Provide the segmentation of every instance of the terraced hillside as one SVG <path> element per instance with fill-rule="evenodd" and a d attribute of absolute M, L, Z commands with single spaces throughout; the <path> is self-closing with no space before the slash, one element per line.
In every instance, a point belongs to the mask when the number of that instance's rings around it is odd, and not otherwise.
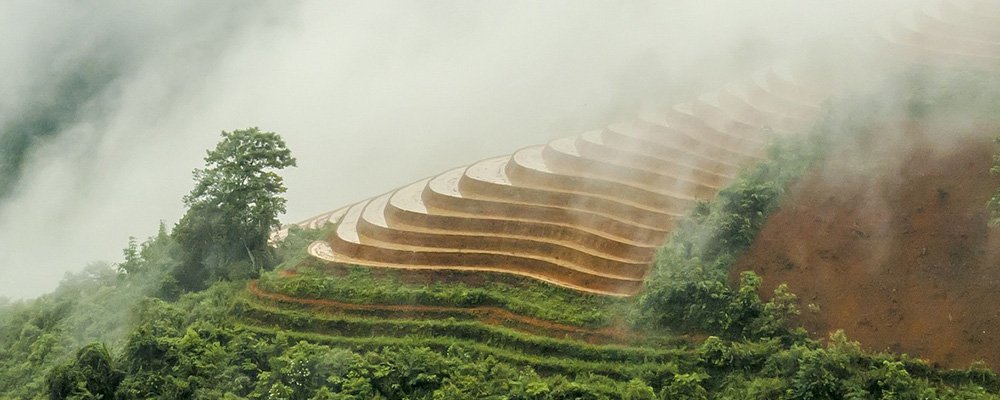
<path fill-rule="evenodd" d="M 641 290 L 656 249 L 667 239 L 676 221 L 700 201 L 709 200 L 742 169 L 763 159 L 768 143 L 776 136 L 806 133 L 816 119 L 823 101 L 829 96 L 912 63 L 993 69 L 1000 64 L 1000 7 L 995 2 L 971 0 L 939 0 L 885 19 L 850 40 L 843 60 L 819 68 L 809 60 L 781 64 L 692 101 L 598 129 L 457 168 L 299 223 L 310 228 L 336 222 L 338 228 L 325 239 L 309 245 L 312 256 L 333 263 L 416 270 L 460 270 L 521 275 L 585 292 L 618 296 L 634 295 Z M 863 70 L 865 78 L 854 74 Z"/>
<path fill-rule="evenodd" d="M 182 223 L 141 243 L 131 239 L 116 270 L 99 264 L 66 278 L 56 292 L 31 302 L 0 303 L 0 398 L 241 399 L 1000 399 L 1000 342 L 992 339 L 1000 325 L 996 244 L 982 205 L 1000 181 L 989 173 L 1000 104 L 1000 3 L 983 0 L 935 0 L 829 41 L 829 47 L 783 62 L 685 103 L 641 113 L 637 118 L 453 169 L 280 229 L 258 259 L 247 245 L 214 238 L 215 228 L 231 229 L 236 218 L 207 218 L 194 203 L 182 220 L 213 225 L 210 234 L 191 235 Z"/>
<path fill-rule="evenodd" d="M 790 68 L 774 68 L 752 80 L 659 113 L 651 113 L 636 120 L 526 148 L 507 156 L 492 158 L 446 172 L 299 224 L 313 228 L 329 222 L 340 223 L 329 239 L 311 244 L 310 254 L 335 263 L 414 269 L 456 269 L 518 274 L 583 291 L 612 295 L 631 295 L 639 292 L 656 248 L 665 241 L 674 223 L 698 202 L 711 199 L 718 190 L 732 180 L 741 168 L 761 160 L 771 135 L 805 131 L 819 110 L 820 95 L 809 95 Z"/>

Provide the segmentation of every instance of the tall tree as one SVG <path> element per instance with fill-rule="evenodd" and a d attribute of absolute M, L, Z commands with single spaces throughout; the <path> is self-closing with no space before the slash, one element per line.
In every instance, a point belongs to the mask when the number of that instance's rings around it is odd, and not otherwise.
<path fill-rule="evenodd" d="M 227 279 L 243 277 L 270 266 L 272 254 L 267 242 L 270 231 L 279 226 L 278 215 L 285 211 L 286 201 L 281 195 L 287 191 L 277 170 L 297 165 L 283 139 L 275 132 L 265 132 L 253 127 L 248 129 L 222 132 L 222 139 L 214 149 L 207 152 L 205 169 L 194 170 L 195 188 L 183 199 L 188 210 L 172 231 L 173 235 L 185 253 L 183 265 L 173 275 L 184 288 L 197 289 L 209 279 Z"/>

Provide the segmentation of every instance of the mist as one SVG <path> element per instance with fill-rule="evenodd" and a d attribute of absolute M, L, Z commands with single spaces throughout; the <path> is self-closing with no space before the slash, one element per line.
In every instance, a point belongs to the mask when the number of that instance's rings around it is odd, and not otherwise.
<path fill-rule="evenodd" d="M 66 272 L 78 270 L 94 260 L 118 261 L 130 235 L 142 239 L 154 233 L 161 219 L 170 226 L 184 213 L 181 197 L 192 188 L 191 170 L 202 166 L 205 150 L 215 145 L 220 131 L 255 126 L 281 134 L 298 160 L 298 167 L 284 172 L 289 203 L 285 222 L 297 221 L 458 166 L 630 117 L 642 107 L 686 100 L 782 57 L 809 49 L 816 41 L 849 32 L 904 5 L 906 1 L 864 2 L 692 0 L 685 1 L 433 2 L 169 2 L 7 2 L 0 5 L 0 197 L 0 296 L 31 298 L 53 289 Z"/>

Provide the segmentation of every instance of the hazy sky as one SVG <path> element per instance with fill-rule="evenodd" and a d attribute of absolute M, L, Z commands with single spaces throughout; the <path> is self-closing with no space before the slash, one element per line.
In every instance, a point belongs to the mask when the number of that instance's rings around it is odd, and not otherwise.
<path fill-rule="evenodd" d="M 731 0 L 636 1 L 450 1 L 404 2 L 261 1 L 81 2 L 4 1 L 0 10 L 0 140 L 11 137 L 10 127 L 46 111 L 69 115 L 45 137 L 31 142 L 23 154 L 20 179 L 0 205 L 0 296 L 30 297 L 52 290 L 66 271 L 78 270 L 94 260 L 118 261 L 129 236 L 151 236 L 161 219 L 172 225 L 183 212 L 181 197 L 192 188 L 191 170 L 201 166 L 205 151 L 216 143 L 220 131 L 256 126 L 282 134 L 300 165 L 286 172 L 289 222 L 360 200 L 447 169 L 630 117 L 642 104 L 668 103 L 717 86 L 774 57 L 810 46 L 811 40 L 851 29 L 902 4 L 903 0 L 889 2 L 794 0 L 747 1 Z"/>

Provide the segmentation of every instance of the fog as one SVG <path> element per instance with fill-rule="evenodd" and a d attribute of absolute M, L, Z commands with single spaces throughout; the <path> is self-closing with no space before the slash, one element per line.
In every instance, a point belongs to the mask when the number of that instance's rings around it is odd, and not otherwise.
<path fill-rule="evenodd" d="M 817 40 L 850 32 L 906 3 L 901 0 L 884 2 L 775 0 L 759 2 L 687 0 L 683 1 L 423 2 L 254 2 L 219 1 L 131 2 L 15 1 L 0 3 L 0 158 L 0 297 L 33 297 L 53 289 L 66 272 L 79 270 L 93 260 L 118 261 L 130 235 L 141 239 L 154 233 L 161 219 L 170 226 L 183 214 L 182 197 L 192 186 L 191 170 L 202 166 L 202 158 L 223 131 L 255 126 L 283 135 L 299 164 L 286 172 L 288 223 L 389 190 L 447 169 L 627 118 L 644 106 L 687 99 L 784 56 L 810 48 Z"/>

